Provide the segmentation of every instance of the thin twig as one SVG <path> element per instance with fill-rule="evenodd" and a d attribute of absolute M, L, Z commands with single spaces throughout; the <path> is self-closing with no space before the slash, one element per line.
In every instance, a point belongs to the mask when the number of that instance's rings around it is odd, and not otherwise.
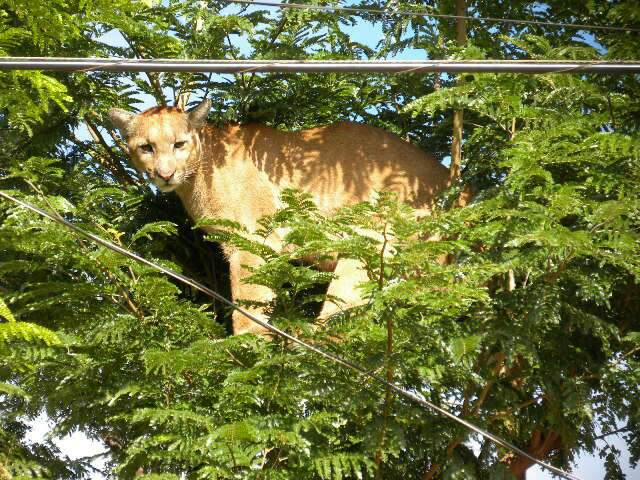
<path fill-rule="evenodd" d="M 100 145 L 108 155 L 111 161 L 109 162 L 101 162 L 114 176 L 119 181 L 130 185 L 134 185 L 138 184 L 128 173 L 121 163 L 118 157 L 107 143 L 100 133 L 98 129 L 89 118 L 86 114 L 84 118 L 89 132 L 94 141 Z"/>

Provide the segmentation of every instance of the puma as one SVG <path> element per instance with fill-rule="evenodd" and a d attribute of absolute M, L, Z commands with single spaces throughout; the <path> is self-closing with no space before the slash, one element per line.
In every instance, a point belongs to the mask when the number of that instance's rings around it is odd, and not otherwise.
<path fill-rule="evenodd" d="M 255 230 L 259 219 L 276 211 L 280 206 L 280 194 L 284 188 L 298 188 L 311 194 L 321 212 L 328 214 L 345 205 L 372 200 L 379 191 L 396 191 L 399 199 L 424 212 L 429 211 L 437 194 L 449 185 L 449 171 L 433 157 L 395 135 L 374 127 L 347 122 L 295 132 L 283 132 L 260 124 L 230 125 L 218 128 L 205 123 L 212 104 L 205 100 L 189 113 L 175 107 L 154 107 L 137 115 L 118 108 L 109 110 L 110 119 L 126 140 L 134 166 L 163 192 L 175 191 L 192 219 L 212 218 L 229 219 L 243 224 L 250 232 Z M 269 302 L 273 294 L 268 288 L 243 282 L 250 273 L 245 267 L 258 265 L 262 260 L 252 254 L 222 245 L 230 264 L 232 298 Z M 348 305 L 359 304 L 359 296 L 354 286 L 366 279 L 366 275 L 355 260 L 340 259 L 336 262 L 324 262 L 321 267 L 334 272 L 335 278 L 329 286 L 328 293 L 342 299 Z M 233 312 L 233 334 L 250 332 L 263 333 L 261 328 L 237 312 Z M 320 316 L 325 317 L 337 311 L 337 305 L 326 301 Z M 279 252 L 283 247 L 281 238 L 275 233 L 268 241 Z M 255 309 L 251 312 L 265 318 L 260 311 Z"/>

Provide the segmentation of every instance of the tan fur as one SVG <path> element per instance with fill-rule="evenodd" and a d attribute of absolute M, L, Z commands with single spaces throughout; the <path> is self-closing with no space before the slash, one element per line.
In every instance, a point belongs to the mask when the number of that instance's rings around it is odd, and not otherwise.
<path fill-rule="evenodd" d="M 204 124 L 203 113 L 209 106 L 206 101 L 189 114 L 174 108 L 155 108 L 136 116 L 115 110 L 109 113 L 113 122 L 126 137 L 134 164 L 140 171 L 145 172 L 164 191 L 175 190 L 192 219 L 221 218 L 237 221 L 254 231 L 261 216 L 272 214 L 280 207 L 279 198 L 283 188 L 294 187 L 310 193 L 321 211 L 328 214 L 345 205 L 374 199 L 379 191 L 397 191 L 399 199 L 426 213 L 430 210 L 436 195 L 450 184 L 448 170 L 431 156 L 393 134 L 374 127 L 351 123 L 343 123 L 291 133 L 282 132 L 262 125 L 230 125 L 220 128 Z M 270 300 L 273 293 L 267 288 L 242 282 L 249 273 L 245 267 L 259 264 L 260 259 L 248 253 L 223 246 L 230 262 L 233 299 Z M 345 273 L 330 285 L 330 293 L 344 297 L 353 304 L 354 281 L 362 281 L 362 275 L 347 261 L 342 269 L 339 262 L 335 274 Z M 254 325 L 242 316 L 233 314 L 234 333 L 257 331 Z M 276 250 L 284 247 L 278 234 L 267 240 Z M 165 177 L 172 168 L 176 171 L 168 182 L 160 178 L 156 169 L 162 169 Z M 140 145 L 152 144 L 154 150 L 152 154 L 141 152 Z M 174 148 L 175 141 L 187 141 L 183 148 Z M 332 308 L 324 308 L 323 313 L 332 313 Z"/>

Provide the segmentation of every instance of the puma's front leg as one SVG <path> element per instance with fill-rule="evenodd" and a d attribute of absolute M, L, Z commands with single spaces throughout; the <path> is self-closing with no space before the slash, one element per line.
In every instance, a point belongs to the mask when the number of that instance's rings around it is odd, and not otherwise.
<path fill-rule="evenodd" d="M 247 252 L 236 250 L 228 253 L 228 258 L 230 265 L 231 289 L 233 301 L 245 300 L 268 303 L 273 300 L 274 294 L 272 290 L 264 286 L 245 283 L 244 280 L 251 275 L 249 268 L 262 264 L 263 260 L 259 257 Z M 234 310 L 232 316 L 233 335 L 248 333 L 255 333 L 263 335 L 268 334 L 268 330 L 249 319 L 238 311 Z M 250 307 L 243 308 L 265 322 L 269 322 L 262 308 Z"/>

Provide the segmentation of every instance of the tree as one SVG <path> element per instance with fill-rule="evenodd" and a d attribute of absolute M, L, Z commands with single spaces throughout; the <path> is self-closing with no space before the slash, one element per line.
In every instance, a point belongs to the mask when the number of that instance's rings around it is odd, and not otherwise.
<path fill-rule="evenodd" d="M 637 76 L 484 74 L 455 77 L 418 75 L 254 74 L 222 75 L 10 72 L 0 75 L 1 188 L 58 213 L 74 223 L 226 292 L 224 262 L 212 241 L 224 239 L 263 255 L 266 262 L 252 278 L 278 293 L 270 311 L 273 323 L 356 361 L 562 468 L 569 468 L 577 452 L 596 452 L 606 457 L 608 478 L 623 478 L 615 449 L 597 440 L 615 433 L 623 435 L 636 463 L 640 457 L 639 211 L 639 89 Z M 93 474 L 87 459 L 68 463 L 50 445 L 32 447 L 24 442 L 25 420 L 45 410 L 61 435 L 78 429 L 104 443 L 111 473 L 116 477 L 297 479 L 302 478 L 523 478 L 530 463 L 435 415 L 283 341 L 227 334 L 225 309 L 194 291 L 3 201 L 0 208 L 0 294 L 7 306 L 0 314 L 0 478 L 76 478 Z M 443 158 L 450 153 L 453 110 L 465 108 L 461 181 L 445 194 L 433 216 L 419 220 L 390 196 L 322 218 L 302 192 L 287 192 L 284 209 L 263 221 L 263 228 L 288 227 L 291 252 L 270 252 L 226 227 L 207 239 L 188 221 L 175 197 L 156 195 L 131 168 L 105 114 L 111 106 L 133 109 L 141 94 L 170 104 L 188 95 L 191 104 L 206 96 L 214 100 L 213 123 L 261 121 L 288 130 L 345 120 L 364 121 L 396 132 Z M 455 22 L 417 17 L 363 17 L 363 22 L 379 23 L 386 36 L 375 51 L 343 33 L 358 17 L 317 11 L 289 10 L 279 12 L 218 2 L 40 1 L 4 1 L 0 43 L 3 55 L 231 58 L 366 58 L 390 56 L 409 47 L 425 49 L 432 57 L 630 59 L 639 56 L 636 34 L 598 31 L 591 35 L 564 28 L 469 22 L 466 46 L 455 45 Z M 296 265 L 295 259 L 307 252 L 340 252 L 366 263 L 368 308 L 355 308 L 318 329 L 312 314 L 328 276 Z M 467 2 L 471 15 L 638 26 L 640 10 L 634 2 L 476 2 Z M 476 196 L 467 208 L 451 208 L 462 185 L 472 185 Z M 453 0 L 426 4 L 442 13 L 454 13 Z M 368 238 L 356 226 L 378 231 L 387 243 Z M 123 40 L 110 45 L 104 37 L 118 31 Z M 436 261 L 445 253 L 456 260 L 444 266 Z M 21 333 L 4 337 L 17 324 Z M 427 234 L 444 240 L 422 242 Z"/>

